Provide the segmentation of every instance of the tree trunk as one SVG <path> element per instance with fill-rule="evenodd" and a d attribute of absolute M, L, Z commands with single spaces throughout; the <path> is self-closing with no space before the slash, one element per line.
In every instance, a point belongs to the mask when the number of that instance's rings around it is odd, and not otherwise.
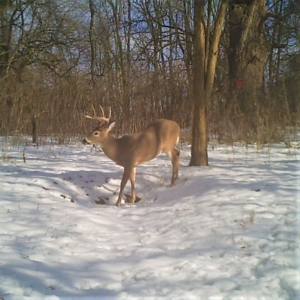
<path fill-rule="evenodd" d="M 238 107 L 241 113 L 249 114 L 253 113 L 254 106 L 253 102 L 261 98 L 263 90 L 264 66 L 270 46 L 265 35 L 265 19 L 267 12 L 264 0 L 233 0 L 230 5 L 229 22 L 229 37 L 230 47 L 228 56 L 230 85 L 230 94 L 235 96 L 231 99 L 236 99 Z"/>
<path fill-rule="evenodd" d="M 91 74 L 92 86 L 95 82 L 95 75 L 96 57 L 96 47 L 94 31 L 94 21 L 95 11 L 94 4 L 93 0 L 89 0 L 90 16 L 89 38 L 90 43 L 91 55 L 91 64 L 90 71 L 91 69 Z"/>
<path fill-rule="evenodd" d="M 207 105 L 212 95 L 216 67 L 219 51 L 219 44 L 228 5 L 228 0 L 223 0 L 220 4 L 217 17 L 212 30 L 210 30 L 211 26 L 207 26 L 205 31 L 205 2 L 202 0 L 194 0 L 194 49 L 193 72 L 194 77 L 193 86 L 194 112 L 193 119 L 192 142 L 190 166 L 208 166 L 208 160 L 207 148 L 208 144 L 207 115 Z M 208 18 L 207 23 L 212 21 Z M 210 3 L 208 7 L 212 7 Z"/>
<path fill-rule="evenodd" d="M 37 136 L 38 138 L 37 131 L 37 126 L 36 117 L 34 114 L 31 119 L 32 127 L 32 143 L 37 143 Z"/>
<path fill-rule="evenodd" d="M 203 0 L 194 0 L 194 54 L 193 69 L 194 76 L 193 87 L 194 111 L 193 118 L 192 141 L 190 166 L 208 166 L 207 143 L 208 143 L 207 136 L 206 109 L 206 102 L 207 102 L 205 90 L 205 31 L 204 24 L 205 14 L 204 10 L 205 4 Z"/>
<path fill-rule="evenodd" d="M 7 69 L 9 62 L 9 57 L 11 45 L 12 31 L 11 21 L 10 17 L 7 12 L 12 4 L 10 0 L 0 1 L 0 81 L 5 77 L 7 70 Z"/>

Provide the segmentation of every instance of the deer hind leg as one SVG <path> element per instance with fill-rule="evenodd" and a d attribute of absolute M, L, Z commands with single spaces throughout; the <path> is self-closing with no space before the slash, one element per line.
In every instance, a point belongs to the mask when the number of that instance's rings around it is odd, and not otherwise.
<path fill-rule="evenodd" d="M 130 175 L 131 189 L 131 201 L 129 202 L 134 203 L 136 198 L 135 184 L 136 172 L 136 168 L 133 168 Z"/>
<path fill-rule="evenodd" d="M 175 181 L 178 179 L 178 175 L 179 161 L 180 151 L 174 148 L 170 154 L 170 156 L 172 164 L 172 173 L 171 186 L 173 186 L 175 185 Z"/>
<path fill-rule="evenodd" d="M 133 169 L 131 168 L 124 168 L 124 171 L 120 187 L 120 190 L 117 202 L 116 201 L 116 206 L 120 206 L 121 204 L 123 193 L 125 187 L 127 182 L 131 175 Z"/>

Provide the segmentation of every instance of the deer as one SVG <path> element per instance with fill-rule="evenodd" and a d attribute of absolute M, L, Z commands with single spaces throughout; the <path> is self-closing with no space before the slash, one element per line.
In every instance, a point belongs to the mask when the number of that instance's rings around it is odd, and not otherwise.
<path fill-rule="evenodd" d="M 152 160 L 162 153 L 167 153 L 171 160 L 172 166 L 171 186 L 174 186 L 178 176 L 179 161 L 180 151 L 174 147 L 179 143 L 180 127 L 175 121 L 164 119 L 158 119 L 150 124 L 143 130 L 138 133 L 123 136 L 119 138 L 113 137 L 110 133 L 115 126 L 115 122 L 111 122 L 111 108 L 109 108 L 109 114 L 106 118 L 103 109 L 100 105 L 102 116 L 97 116 L 93 106 L 94 116 L 85 114 L 85 117 L 91 119 L 99 121 L 99 125 L 82 140 L 82 144 L 100 144 L 102 150 L 108 158 L 124 168 L 117 201 L 115 205 L 120 207 L 124 189 L 129 179 L 131 183 L 131 190 L 130 203 L 135 203 L 136 197 L 135 183 L 136 175 L 136 167 L 145 162 Z"/>

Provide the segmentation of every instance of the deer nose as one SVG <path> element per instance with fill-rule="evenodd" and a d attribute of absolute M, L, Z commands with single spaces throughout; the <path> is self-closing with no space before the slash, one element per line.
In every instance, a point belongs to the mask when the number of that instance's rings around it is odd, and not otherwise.
<path fill-rule="evenodd" d="M 83 138 L 82 142 L 84 145 L 89 144 L 91 144 L 85 139 L 87 138 Z"/>

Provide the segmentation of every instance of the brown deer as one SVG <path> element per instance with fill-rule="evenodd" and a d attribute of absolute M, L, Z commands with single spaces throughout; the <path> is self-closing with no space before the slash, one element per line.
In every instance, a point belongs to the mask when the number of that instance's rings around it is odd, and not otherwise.
<path fill-rule="evenodd" d="M 131 197 L 130 202 L 134 203 L 136 198 L 135 185 L 136 167 L 144 162 L 150 161 L 163 152 L 167 153 L 171 159 L 172 165 L 172 173 L 171 186 L 174 186 L 175 181 L 178 177 L 179 158 L 180 152 L 175 147 L 179 140 L 180 130 L 179 125 L 174 121 L 163 119 L 159 119 L 150 124 L 142 131 L 138 133 L 130 135 L 126 135 L 120 138 L 115 138 L 109 133 L 115 125 L 115 122 L 110 123 L 111 111 L 109 109 L 109 116 L 105 118 L 103 109 L 100 105 L 103 117 L 97 117 L 94 109 L 94 116 L 85 115 L 86 118 L 94 119 L 100 121 L 99 126 L 86 136 L 82 141 L 83 144 L 100 144 L 101 147 L 106 156 L 112 160 L 117 164 L 123 167 L 124 171 L 120 187 L 120 190 L 116 206 L 120 206 L 125 186 L 129 178 L 131 183 Z"/>

